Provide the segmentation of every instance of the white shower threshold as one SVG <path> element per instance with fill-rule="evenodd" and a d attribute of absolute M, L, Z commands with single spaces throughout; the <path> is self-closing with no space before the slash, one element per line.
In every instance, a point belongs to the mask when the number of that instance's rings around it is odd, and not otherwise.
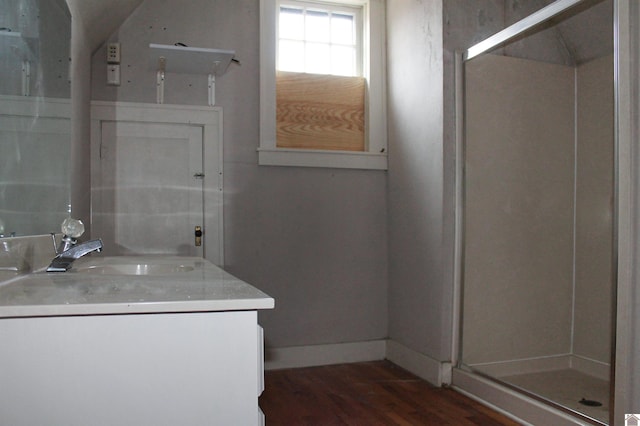
<path fill-rule="evenodd" d="M 607 424 L 606 419 L 601 423 L 586 420 L 528 396 L 509 387 L 479 375 L 454 367 L 452 377 L 452 387 L 458 391 L 499 411 L 526 425 L 554 424 L 554 426 Z M 505 376 L 499 380 L 505 381 Z"/>

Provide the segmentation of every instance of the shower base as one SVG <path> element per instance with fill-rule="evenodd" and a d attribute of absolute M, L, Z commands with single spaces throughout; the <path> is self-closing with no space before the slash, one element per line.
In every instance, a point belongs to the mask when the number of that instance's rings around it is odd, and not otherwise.
<path fill-rule="evenodd" d="M 558 370 L 500 377 L 499 380 L 516 387 L 522 389 L 570 409 L 607 424 L 609 420 L 609 382 L 573 369 Z M 601 406 L 584 405 L 591 402 L 596 402 L 602 404 Z"/>
<path fill-rule="evenodd" d="M 477 368 L 472 371 L 468 367 L 456 368 L 452 370 L 452 386 L 457 390 L 507 415 L 524 424 L 533 425 L 573 426 L 578 425 L 608 425 L 609 392 L 609 382 L 570 368 L 564 368 L 517 374 L 512 373 L 498 377 L 494 375 L 489 375 Z M 601 402 L 601 407 L 588 407 L 578 402 L 582 399 Z"/>

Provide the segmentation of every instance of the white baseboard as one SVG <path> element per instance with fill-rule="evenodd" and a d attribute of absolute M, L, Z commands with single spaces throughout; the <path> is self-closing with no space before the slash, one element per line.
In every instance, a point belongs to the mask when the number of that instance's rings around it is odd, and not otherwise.
<path fill-rule="evenodd" d="M 450 383 L 451 364 L 438 361 L 411 349 L 393 340 L 388 340 L 387 345 L 386 358 L 390 361 L 434 385 L 439 386 Z"/>
<path fill-rule="evenodd" d="M 334 344 L 273 348 L 265 348 L 265 370 L 284 369 L 357 362 L 375 361 L 386 359 L 436 386 L 451 383 L 451 364 L 440 362 L 392 340 L 374 340 L 376 341 L 357 342 Z"/>
<path fill-rule="evenodd" d="M 451 383 L 451 363 L 441 362 L 409 348 L 393 340 L 380 339 L 372 341 L 276 348 L 266 348 L 265 353 L 265 370 L 305 367 L 345 363 L 373 361 L 386 359 L 437 386 Z M 558 355 L 545 357 L 472 365 L 489 376 L 499 377 L 571 368 L 603 380 L 610 379 L 610 365 L 575 355 Z"/>
<path fill-rule="evenodd" d="M 375 341 L 303 346 L 276 348 L 265 348 L 265 370 L 292 368 L 359 362 L 374 361 L 385 359 L 386 347 L 386 340 L 375 340 Z"/>

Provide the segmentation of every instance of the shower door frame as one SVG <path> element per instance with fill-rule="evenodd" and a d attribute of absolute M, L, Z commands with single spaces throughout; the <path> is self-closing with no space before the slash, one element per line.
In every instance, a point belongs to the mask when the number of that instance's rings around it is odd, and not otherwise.
<path fill-rule="evenodd" d="M 638 75 L 638 44 L 640 7 L 631 0 L 613 0 L 614 14 L 614 102 L 615 108 L 614 163 L 613 244 L 614 294 L 612 342 L 610 424 L 615 424 L 614 419 L 621 419 L 631 409 L 633 382 L 629 377 L 633 354 L 632 341 L 632 329 L 627 320 L 633 315 L 634 260 L 632 254 L 639 244 L 634 232 L 633 221 L 637 211 L 635 201 L 640 197 L 634 195 L 637 189 L 632 179 L 635 163 L 640 161 L 633 159 L 632 141 L 639 136 L 637 106 L 639 84 L 632 79 Z M 531 419 L 552 421 L 556 424 L 573 424 L 575 412 L 550 405 L 539 399 L 521 392 L 480 374 L 461 369 L 462 332 L 463 316 L 462 310 L 464 239 L 464 62 L 504 44 L 518 36 L 587 0 L 558 0 L 462 52 L 457 52 L 455 58 L 456 142 L 455 198 L 456 208 L 455 227 L 453 331 L 451 352 L 453 369 L 452 385 L 460 391 L 485 402 L 513 417 L 523 420 Z"/>

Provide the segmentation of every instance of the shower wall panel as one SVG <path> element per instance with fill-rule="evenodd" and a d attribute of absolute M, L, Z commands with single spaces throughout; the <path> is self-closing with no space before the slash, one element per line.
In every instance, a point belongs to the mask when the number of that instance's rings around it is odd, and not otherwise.
<path fill-rule="evenodd" d="M 612 257 L 613 245 L 613 197 L 614 113 L 613 58 L 610 54 L 577 67 L 577 168 L 576 183 L 576 275 L 573 354 L 604 363 L 609 363 L 611 354 L 611 321 L 613 282 Z"/>
<path fill-rule="evenodd" d="M 501 56 L 487 55 L 466 63 L 466 161 L 465 242 L 463 360 L 466 364 L 487 363 L 566 354 L 570 351 L 572 310 L 574 175 L 574 68 Z"/>

